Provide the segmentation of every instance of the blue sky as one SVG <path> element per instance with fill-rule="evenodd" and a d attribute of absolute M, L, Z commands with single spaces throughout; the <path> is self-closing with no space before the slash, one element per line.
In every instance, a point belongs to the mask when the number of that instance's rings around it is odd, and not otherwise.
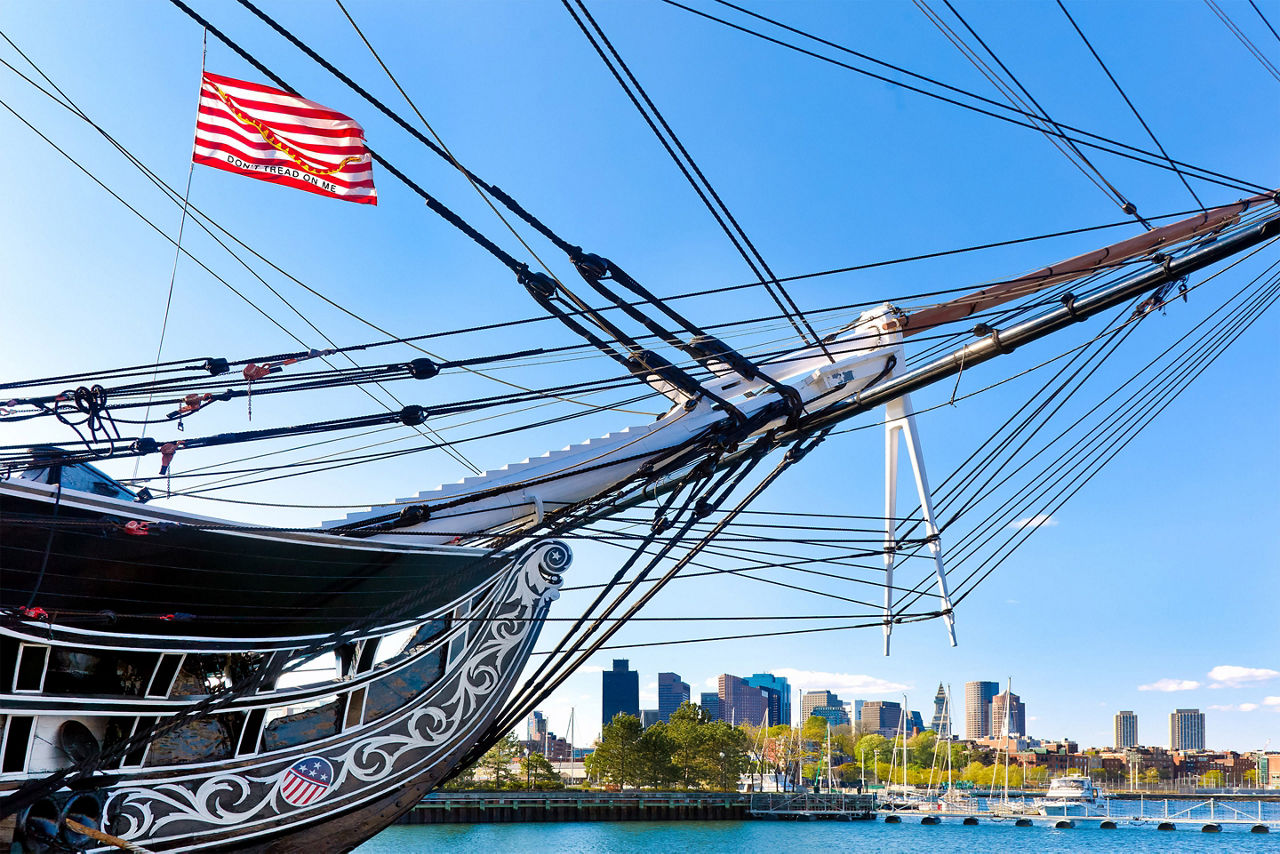
<path fill-rule="evenodd" d="M 656 705 L 656 672 L 675 669 L 699 691 L 719 673 L 788 672 L 802 688 L 831 688 L 847 699 L 908 695 L 922 709 L 939 683 L 1012 677 L 1038 735 L 1105 744 L 1115 710 L 1135 709 L 1143 743 L 1165 744 L 1170 710 L 1195 705 L 1206 711 L 1210 745 L 1249 750 L 1280 734 L 1277 592 L 1277 316 L 1265 316 L 1148 430 L 960 607 L 956 650 L 936 622 L 897 628 L 892 658 L 881 657 L 879 630 L 621 651 L 640 671 L 646 705 Z M 774 269 L 784 276 L 1124 219 L 1123 214 L 1040 136 L 772 47 L 658 3 L 593 3 L 598 19 Z M 518 198 L 569 239 L 616 260 L 660 295 L 747 281 L 746 270 L 558 3 L 348 3 L 348 7 L 427 117 L 463 163 Z M 9 173 L 0 218 L 0 276 L 9 320 L 0 347 L 6 377 L 153 360 L 174 256 L 168 244 L 1 109 Z M 191 201 L 297 277 L 398 335 L 436 332 L 539 313 L 511 276 L 383 172 L 377 209 L 330 201 L 209 169 L 195 170 Z M 1069 8 L 1173 157 L 1273 187 L 1279 182 L 1277 84 L 1201 2 L 1071 4 Z M 6 4 L 0 28 L 112 134 L 173 186 L 185 182 L 201 60 L 201 31 L 169 3 L 153 2 Z M 1043 105 L 1060 121 L 1145 147 L 1147 138 L 1053 3 L 966 3 L 957 7 Z M 308 97 L 360 119 L 372 145 L 509 249 L 518 248 L 455 173 L 239 8 L 204 2 L 196 6 Z M 395 499 L 466 473 L 441 454 L 416 454 L 394 462 L 225 491 L 224 498 L 279 504 L 336 505 L 329 510 L 175 500 L 174 506 L 257 523 L 308 524 L 342 515 L 337 505 Z M 788 3 L 768 7 L 791 24 L 960 87 L 994 93 L 911 3 Z M 1136 232 L 1135 227 L 793 284 L 795 299 L 809 309 L 1003 278 Z M 165 356 L 248 355 L 292 348 L 290 340 L 185 258 L 178 266 Z M 872 429 L 835 438 L 775 487 L 762 508 L 873 515 L 882 505 L 882 438 Z M 179 211 L 83 126 L 0 67 L 2 98 L 171 235 Z M 831 613 L 831 602 L 721 578 L 673 584 L 653 605 L 652 616 Z M 1022 381 L 921 418 L 927 463 L 935 483 L 957 466 L 1033 387 Z M 389 103 L 404 108 L 334 4 L 264 2 L 264 8 Z M 485 469 L 635 423 L 637 415 L 607 413 L 464 447 Z M 1098 154 L 1098 167 L 1148 215 L 1192 208 L 1188 193 L 1171 173 Z M 553 729 L 562 731 L 574 706 L 583 742 L 599 718 L 599 674 L 613 654 L 604 651 L 545 705 Z M 372 411 L 370 401 L 349 390 L 307 400 L 255 399 L 253 426 Z M 1144 323 L 1116 376 L 1185 331 L 1217 294 L 1206 289 Z M 448 357 L 574 342 L 565 330 L 546 324 L 432 344 Z M 183 244 L 275 317 L 301 331 L 303 322 L 200 234 L 188 231 Z M 273 274 L 287 299 L 340 344 L 380 337 Z M 712 323 L 768 313 L 762 293 L 685 302 L 697 321 Z M 493 392 L 473 378 L 446 376 L 395 392 L 424 403 Z M 637 643 L 723 632 L 723 624 L 646 623 L 627 627 L 616 642 Z M 616 550 L 578 543 L 572 582 L 600 580 L 618 564 Z M 1057 344 L 1016 354 L 965 379 L 975 387 L 1065 349 Z M 1265 52 L 1280 48 L 1245 2 L 1222 4 Z M 576 364 L 527 367 L 518 379 L 535 385 L 604 369 Z M 211 40 L 208 69 L 260 81 L 245 63 Z M 245 411 L 209 412 L 200 432 L 245 428 Z M 1198 183 L 1206 202 L 1233 201 L 1238 191 Z M 1261 268 L 1257 263 L 1220 282 L 1238 287 Z M 944 402 L 951 389 L 920 395 L 918 407 Z M 568 593 L 558 605 L 568 614 L 582 600 Z M 1280 5 L 1259 3 L 1275 24 Z"/>

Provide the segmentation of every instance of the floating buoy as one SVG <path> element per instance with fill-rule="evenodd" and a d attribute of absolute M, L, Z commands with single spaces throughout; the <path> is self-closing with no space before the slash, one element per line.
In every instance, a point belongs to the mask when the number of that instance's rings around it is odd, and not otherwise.
<path fill-rule="evenodd" d="M 1026 818 L 1019 818 L 1015 820 L 1014 827 L 1031 827 L 1033 823 L 1030 819 Z"/>
<path fill-rule="evenodd" d="M 898 815 L 894 814 L 890 814 L 885 816 L 884 823 L 900 823 L 901 819 Z"/>
<path fill-rule="evenodd" d="M 1075 827 L 1073 820 L 1063 818 L 1065 819 L 1059 819 L 1054 822 L 1052 826 L 1056 829 L 1070 829 Z"/>
<path fill-rule="evenodd" d="M 940 819 L 936 816 L 926 815 L 921 818 L 921 825 L 937 825 L 940 823 Z"/>
<path fill-rule="evenodd" d="M 970 816 L 963 819 L 963 824 L 967 826 L 975 826 L 979 824 L 978 818 Z"/>
<path fill-rule="evenodd" d="M 1105 829 L 1112 830 L 1118 828 L 1115 822 L 1111 820 L 1104 820 L 1099 825 L 1100 829 Z"/>
<path fill-rule="evenodd" d="M 1172 831 L 1176 829 L 1176 826 L 1171 822 L 1160 822 L 1157 826 L 1157 830 L 1164 831 Z"/>
<path fill-rule="evenodd" d="M 1216 823 L 1207 823 L 1200 829 L 1205 833 L 1216 833 L 1221 832 L 1221 826 Z"/>
<path fill-rule="evenodd" d="M 1255 825 L 1250 828 L 1250 833 L 1262 833 L 1264 834 L 1269 832 L 1269 826 L 1260 824 L 1259 825 Z"/>

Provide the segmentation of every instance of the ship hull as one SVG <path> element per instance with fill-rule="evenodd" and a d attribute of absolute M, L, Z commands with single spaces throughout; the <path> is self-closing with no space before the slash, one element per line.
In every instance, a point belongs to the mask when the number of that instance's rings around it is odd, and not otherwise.
<path fill-rule="evenodd" d="M 542 541 L 517 554 L 505 555 L 460 592 L 448 587 L 412 619 L 371 628 L 343 643 L 328 680 L 270 683 L 124 757 L 88 780 L 24 807 L 9 827 L 0 827 L 0 843 L 17 840 L 26 854 L 86 843 L 65 824 L 68 817 L 154 851 L 219 851 L 302 852 L 347 850 L 380 831 L 446 777 L 489 731 L 527 659 L 571 557 L 562 542 Z M 277 634 L 256 638 L 237 631 L 218 636 L 140 635 L 113 627 L 71 627 L 32 617 L 4 625 L 0 637 L 15 663 L 3 674 L 4 740 L 0 795 L 67 765 L 77 751 L 115 742 L 203 699 L 215 668 L 233 685 L 236 668 L 298 654 L 312 643 L 310 636 Z M 101 688 L 104 680 L 93 678 L 94 668 L 115 672 L 106 682 L 128 683 L 134 695 L 114 696 L 76 690 L 77 686 Z"/>

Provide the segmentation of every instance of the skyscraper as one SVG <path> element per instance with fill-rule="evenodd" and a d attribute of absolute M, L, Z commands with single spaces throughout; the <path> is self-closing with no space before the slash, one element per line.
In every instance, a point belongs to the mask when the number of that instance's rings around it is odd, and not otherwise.
<path fill-rule="evenodd" d="M 740 677 L 723 673 L 718 680 L 718 693 L 721 719 L 735 725 L 748 724 L 754 726 L 767 725 L 767 713 L 768 707 L 765 693 L 762 689 L 750 685 Z"/>
<path fill-rule="evenodd" d="M 970 681 L 965 685 L 965 703 L 966 739 L 974 739 L 988 737 L 992 734 L 991 701 L 999 691 L 999 683 L 986 681 Z"/>
<path fill-rule="evenodd" d="M 543 713 L 539 711 L 533 711 L 528 717 L 526 721 L 526 736 L 524 740 L 531 743 L 535 742 L 540 744 L 544 742 L 548 731 L 547 722 Z"/>
<path fill-rule="evenodd" d="M 990 710 L 990 733 L 992 737 L 999 738 L 1010 736 L 1026 736 L 1026 717 L 1025 704 L 1020 700 L 1019 695 L 1006 691 L 992 698 Z M 1009 727 L 1006 733 L 1006 723 Z"/>
<path fill-rule="evenodd" d="M 813 709 L 821 707 L 838 707 L 843 704 L 834 692 L 822 690 L 818 691 L 804 692 L 801 698 L 802 716 L 798 724 L 802 726 L 813 714 Z"/>
<path fill-rule="evenodd" d="M 1204 715 L 1197 709 L 1177 709 L 1169 717 L 1170 737 L 1170 749 L 1179 751 L 1192 750 L 1203 750 L 1205 746 L 1205 722 Z"/>
<path fill-rule="evenodd" d="M 669 721 L 672 713 L 681 705 L 690 700 L 690 687 L 687 683 L 683 682 L 678 674 L 669 672 L 660 672 L 658 676 L 658 707 L 659 719 L 664 722 Z"/>
<path fill-rule="evenodd" d="M 647 728 L 658 722 L 660 718 L 659 710 L 653 709 L 646 709 L 641 710 L 640 717 L 642 728 Z"/>
<path fill-rule="evenodd" d="M 711 720 L 724 720 L 721 714 L 720 699 L 718 693 L 706 692 L 702 692 L 700 696 L 700 705 Z"/>
<path fill-rule="evenodd" d="M 753 686 L 758 687 L 764 696 L 766 707 L 766 725 L 770 727 L 777 726 L 781 719 L 781 714 L 782 696 L 778 690 L 772 688 L 760 686 Z"/>
<path fill-rule="evenodd" d="M 1132 711 L 1120 711 L 1115 715 L 1114 724 L 1115 737 L 1114 741 L 1116 750 L 1129 748 L 1137 746 L 1137 715 Z"/>
<path fill-rule="evenodd" d="M 747 684 L 777 693 L 778 711 L 776 720 L 770 718 L 769 725 L 773 726 L 781 724 L 790 726 L 792 722 L 791 695 L 791 687 L 786 678 L 767 673 L 757 673 L 746 679 Z M 771 705 L 774 700 L 770 699 Z"/>
<path fill-rule="evenodd" d="M 896 736 L 902 723 L 902 705 L 895 701 L 865 701 L 862 706 L 860 720 L 862 734 L 870 734 L 874 733 L 891 738 Z"/>
<path fill-rule="evenodd" d="M 918 731 L 920 732 L 924 731 L 924 726 L 922 714 L 918 711 L 909 711 L 907 716 L 906 727 L 907 734 Z"/>
<path fill-rule="evenodd" d="M 934 731 L 940 739 L 949 739 L 951 734 L 950 710 L 947 701 L 947 696 L 942 684 L 940 683 L 934 699 L 934 710 L 930 725 L 930 729 Z"/>
<path fill-rule="evenodd" d="M 638 672 L 629 669 L 629 659 L 614 659 L 612 670 L 602 672 L 602 724 L 608 725 L 616 715 L 620 713 L 639 717 L 638 682 Z"/>

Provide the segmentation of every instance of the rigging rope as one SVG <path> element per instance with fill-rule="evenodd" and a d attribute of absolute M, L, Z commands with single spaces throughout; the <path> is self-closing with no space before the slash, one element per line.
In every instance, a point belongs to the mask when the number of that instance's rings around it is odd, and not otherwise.
<path fill-rule="evenodd" d="M 797 334 L 807 343 L 816 343 L 825 350 L 825 345 L 744 231 L 716 191 L 581 0 L 576 0 L 578 8 L 591 24 L 590 30 L 568 0 L 561 0 L 564 6 L 686 179 L 784 315 L 793 311 L 800 324 L 793 320 Z M 609 50 L 607 55 L 601 43 Z"/>
<path fill-rule="evenodd" d="M 798 53 L 912 92 L 1011 124 L 1043 132 L 1043 128 L 1031 122 L 998 113 L 867 70 L 781 40 L 686 5 L 676 0 L 660 0 L 665 4 Z M 751 11 L 725 0 L 714 0 L 718 3 L 788 31 L 886 68 L 973 99 L 997 109 L 1015 112 L 1027 118 L 1032 117 L 1005 104 L 909 71 L 902 67 L 890 64 Z M 1063 123 L 1063 134 L 1079 134 L 1071 140 L 1077 144 L 1164 169 L 1170 169 L 1169 164 L 1157 154 Z M 1269 192 L 1271 188 L 1180 161 L 1174 161 L 1191 176 L 1204 181 L 1248 192 Z"/>
<path fill-rule="evenodd" d="M 1083 42 L 1151 139 L 1201 209 L 1205 209 L 1205 205 L 1188 182 L 1187 177 L 1168 154 L 1150 127 L 1114 76 L 1074 18 L 1067 9 L 1062 0 L 1056 0 L 1057 4 Z"/>

